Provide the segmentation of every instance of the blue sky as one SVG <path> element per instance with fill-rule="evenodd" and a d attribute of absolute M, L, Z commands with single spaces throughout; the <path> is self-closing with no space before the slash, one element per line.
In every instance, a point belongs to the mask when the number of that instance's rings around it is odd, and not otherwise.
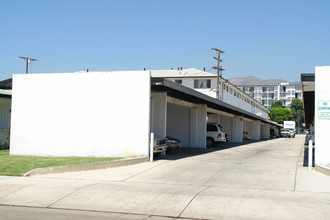
<path fill-rule="evenodd" d="M 122 0 L 31 0 L 27 1 L 3 0 L 0 4 L 1 11 L 0 18 L 1 32 L 0 39 L 0 80 L 10 78 L 12 73 L 25 73 L 25 62 L 17 56 L 26 56 L 38 59 L 40 61 L 31 63 L 29 71 L 34 73 L 53 72 L 70 72 L 88 69 L 92 71 L 130 70 L 184 68 L 194 67 L 200 69 L 204 67 L 212 72 L 211 67 L 216 65 L 211 48 L 215 47 L 226 51 L 223 57 L 224 78 L 241 77 L 253 75 L 261 79 L 280 78 L 289 81 L 300 81 L 300 73 L 311 73 L 317 65 L 330 65 L 330 1 L 259 0 L 232 0 L 228 1 L 192 0 L 138 0 L 134 1 Z"/>

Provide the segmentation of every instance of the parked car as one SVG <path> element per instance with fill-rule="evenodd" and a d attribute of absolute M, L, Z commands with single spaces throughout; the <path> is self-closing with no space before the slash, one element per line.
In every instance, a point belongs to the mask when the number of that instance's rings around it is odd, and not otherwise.
<path fill-rule="evenodd" d="M 243 131 L 243 140 L 250 140 L 250 136 L 248 132 L 247 131 Z"/>
<path fill-rule="evenodd" d="M 167 135 L 168 141 L 168 145 L 169 145 L 167 149 L 167 151 L 171 151 L 176 149 L 180 149 L 181 147 L 181 141 L 178 139 L 174 137 L 168 136 Z"/>
<path fill-rule="evenodd" d="M 168 142 L 168 138 L 156 135 L 154 137 L 154 150 L 153 148 L 154 158 L 155 158 L 159 156 L 161 152 L 166 151 L 169 145 Z"/>
<path fill-rule="evenodd" d="M 216 123 L 207 123 L 207 134 L 206 143 L 207 147 L 210 147 L 216 144 L 217 143 L 221 143 L 226 142 L 226 138 L 225 131 L 222 126 Z"/>
<path fill-rule="evenodd" d="M 295 133 L 293 129 L 282 129 L 281 132 L 281 136 L 283 137 L 294 138 L 295 137 Z"/>

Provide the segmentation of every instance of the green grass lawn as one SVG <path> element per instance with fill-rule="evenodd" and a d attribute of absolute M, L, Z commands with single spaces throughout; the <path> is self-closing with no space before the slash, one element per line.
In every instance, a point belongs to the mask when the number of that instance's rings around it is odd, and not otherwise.
<path fill-rule="evenodd" d="M 53 167 L 58 166 L 75 165 L 92 163 L 110 161 L 122 159 L 118 157 L 116 158 L 110 158 L 88 157 L 50 157 L 28 156 L 17 156 L 9 155 L 9 150 L 0 150 L 0 175 L 21 176 L 27 172 L 34 169 L 38 168 Z"/>

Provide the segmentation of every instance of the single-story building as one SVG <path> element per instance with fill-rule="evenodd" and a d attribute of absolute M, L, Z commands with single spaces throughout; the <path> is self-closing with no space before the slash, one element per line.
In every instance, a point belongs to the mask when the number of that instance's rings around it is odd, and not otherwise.
<path fill-rule="evenodd" d="M 104 157 L 149 155 L 150 133 L 161 136 L 173 136 L 179 138 L 184 148 L 206 148 L 206 125 L 207 121 L 221 123 L 226 130 L 231 136 L 233 142 L 243 142 L 243 131 L 248 130 L 253 140 L 268 139 L 270 135 L 270 129 L 281 126 L 258 115 L 163 78 L 152 78 L 150 71 L 115 71 L 111 72 L 55 73 L 33 74 L 14 74 L 12 81 L 12 104 L 10 146 L 10 153 L 14 155 L 65 156 L 89 156 Z"/>

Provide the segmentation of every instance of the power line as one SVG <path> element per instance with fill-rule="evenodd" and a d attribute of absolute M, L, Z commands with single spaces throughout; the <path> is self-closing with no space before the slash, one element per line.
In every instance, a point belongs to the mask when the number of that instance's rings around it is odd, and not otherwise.
<path fill-rule="evenodd" d="M 26 60 L 26 74 L 28 74 L 28 64 L 32 62 L 33 61 L 37 61 L 39 60 L 27 57 L 23 57 L 19 56 L 19 58 Z"/>

